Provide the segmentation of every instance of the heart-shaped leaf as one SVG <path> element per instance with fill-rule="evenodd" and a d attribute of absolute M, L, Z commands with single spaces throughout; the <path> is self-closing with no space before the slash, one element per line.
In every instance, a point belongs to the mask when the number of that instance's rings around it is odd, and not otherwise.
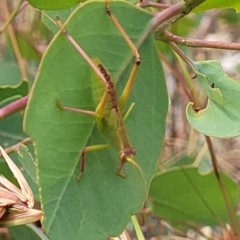
<path fill-rule="evenodd" d="M 115 174 L 119 163 L 119 154 L 114 148 L 87 153 L 86 167 L 85 172 L 79 182 L 74 181 L 79 172 L 79 160 L 81 150 L 87 145 L 108 143 L 107 139 L 99 133 L 95 125 L 95 119 L 91 116 L 60 110 L 56 104 L 56 99 L 60 100 L 62 104 L 94 111 L 95 108 L 91 94 L 91 84 L 92 70 L 62 33 L 58 33 L 50 45 L 43 59 L 30 99 L 25 120 L 26 130 L 35 141 L 39 184 L 41 189 L 42 206 L 44 213 L 43 225 L 50 238 L 61 239 L 95 239 L 106 239 L 106 236 L 120 234 L 129 220 L 129 216 L 140 210 L 146 198 L 150 182 L 155 171 L 156 164 L 160 153 L 165 131 L 165 122 L 168 105 L 167 93 L 161 64 L 157 52 L 153 35 L 148 36 L 139 48 L 142 59 L 128 104 L 135 102 L 135 106 L 127 119 L 126 124 L 130 139 L 137 152 L 135 159 L 142 170 L 143 175 L 133 166 L 129 163 L 125 165 L 123 171 L 128 177 L 124 179 Z M 117 85 L 118 96 L 122 92 L 134 63 L 135 59 L 128 45 L 106 12 L 104 1 L 87 2 L 74 11 L 66 25 L 68 32 L 82 47 L 91 58 L 98 58 L 108 70 L 114 80 L 118 80 Z M 112 11 L 133 42 L 137 43 L 145 31 L 152 19 L 152 15 L 125 2 L 117 1 L 110 4 Z"/>
<path fill-rule="evenodd" d="M 197 227 L 202 225 L 206 226 L 206 225 L 214 227 L 222 224 L 231 223 L 228 213 L 226 204 L 217 180 L 213 172 L 206 175 L 200 175 L 197 168 L 191 167 L 183 167 L 169 170 L 165 172 L 157 174 L 153 180 L 150 189 L 149 195 L 153 204 L 153 212 L 163 218 L 171 222 L 175 227 L 189 229 L 189 227 L 193 226 Z M 230 208 L 234 213 L 236 209 L 238 200 L 238 186 L 233 180 L 221 172 L 220 175 L 231 205 Z M 233 214 L 237 223 L 239 226 L 239 218 L 237 215 Z"/>

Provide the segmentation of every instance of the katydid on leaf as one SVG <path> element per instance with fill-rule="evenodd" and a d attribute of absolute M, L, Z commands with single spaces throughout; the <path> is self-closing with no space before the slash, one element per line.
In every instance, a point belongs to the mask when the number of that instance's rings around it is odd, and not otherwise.
<path fill-rule="evenodd" d="M 57 18 L 57 24 L 61 30 L 74 47 L 90 66 L 93 70 L 99 81 L 104 88 L 100 96 L 97 96 L 94 87 L 95 83 L 92 83 L 92 91 L 94 100 L 97 106 L 95 111 L 92 111 L 65 106 L 57 99 L 57 104 L 60 109 L 80 113 L 94 116 L 96 119 L 97 126 L 100 132 L 109 138 L 109 144 L 99 144 L 85 147 L 82 151 L 81 160 L 82 161 L 80 174 L 76 178 L 78 182 L 85 169 L 86 153 L 90 151 L 102 150 L 111 146 L 120 152 L 120 163 L 116 173 L 124 178 L 125 176 L 122 172 L 124 166 L 127 161 L 136 166 L 142 175 L 142 170 L 133 158 L 136 153 L 135 149 L 132 146 L 129 139 L 127 130 L 124 123 L 124 120 L 133 107 L 133 103 L 130 107 L 124 117 L 122 111 L 131 92 L 133 83 L 135 79 L 137 71 L 141 61 L 140 56 L 137 49 L 123 29 L 118 21 L 111 11 L 107 2 L 106 5 L 106 11 L 123 37 L 135 56 L 135 62 L 123 92 L 119 99 L 118 99 L 114 83 L 112 80 L 110 75 L 107 70 L 99 60 L 92 60 L 78 44 L 67 31 L 61 22 L 59 18 Z"/>

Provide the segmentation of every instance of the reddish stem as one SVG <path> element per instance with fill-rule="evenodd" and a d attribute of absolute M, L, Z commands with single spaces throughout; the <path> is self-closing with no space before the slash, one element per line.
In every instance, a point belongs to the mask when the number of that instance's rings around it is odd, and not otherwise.
<path fill-rule="evenodd" d="M 19 111 L 20 110 L 24 109 L 26 107 L 29 97 L 28 95 L 24 97 L 4 107 L 0 109 L 0 120 L 1 120 L 7 117 L 8 116 L 13 114 Z"/>

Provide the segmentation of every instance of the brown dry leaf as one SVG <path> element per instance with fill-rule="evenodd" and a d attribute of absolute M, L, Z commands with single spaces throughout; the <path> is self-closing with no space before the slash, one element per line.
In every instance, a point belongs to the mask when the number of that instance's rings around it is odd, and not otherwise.
<path fill-rule="evenodd" d="M 9 167 L 17 180 L 21 189 L 20 189 L 8 180 L 2 176 L 0 176 L 0 226 L 14 226 L 34 222 L 41 219 L 42 215 L 41 210 L 33 209 L 34 203 L 34 197 L 31 189 L 21 172 L 18 168 L 6 153 L 0 145 L 0 150 Z"/>

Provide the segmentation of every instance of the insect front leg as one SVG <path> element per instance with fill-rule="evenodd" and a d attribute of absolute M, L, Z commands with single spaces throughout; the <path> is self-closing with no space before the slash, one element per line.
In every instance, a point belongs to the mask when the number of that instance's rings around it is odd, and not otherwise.
<path fill-rule="evenodd" d="M 62 110 L 67 110 L 65 111 L 80 113 L 88 115 L 90 115 L 97 118 L 98 116 L 98 114 L 96 112 L 88 110 L 81 109 L 79 108 L 75 108 L 62 105 L 62 104 L 58 98 L 56 101 L 56 105 Z"/>

